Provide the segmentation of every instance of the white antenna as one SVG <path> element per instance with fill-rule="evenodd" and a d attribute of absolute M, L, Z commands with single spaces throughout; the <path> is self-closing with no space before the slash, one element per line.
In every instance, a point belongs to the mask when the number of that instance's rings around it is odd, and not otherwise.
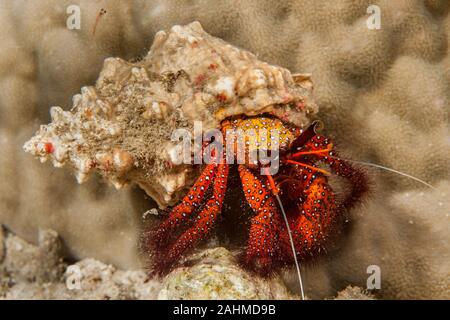
<path fill-rule="evenodd" d="M 290 240 L 291 247 L 296 267 L 298 279 L 300 287 L 302 300 L 305 300 L 303 285 L 300 269 L 299 263 L 298 262 L 295 248 L 293 240 L 291 231 L 287 217 L 282 203 L 280 198 L 278 194 L 274 194 L 277 200 L 283 216 L 286 226 Z"/>
<path fill-rule="evenodd" d="M 341 159 L 346 161 L 360 164 L 374 167 L 388 171 L 407 177 L 425 185 L 430 188 L 437 190 L 435 187 L 428 183 L 420 179 L 406 173 L 390 168 L 380 165 L 368 162 L 359 161 L 346 159 Z"/>

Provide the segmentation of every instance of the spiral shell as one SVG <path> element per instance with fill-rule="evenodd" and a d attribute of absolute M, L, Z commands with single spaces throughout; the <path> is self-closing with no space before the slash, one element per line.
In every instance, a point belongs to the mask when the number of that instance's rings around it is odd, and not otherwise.
<path fill-rule="evenodd" d="M 50 112 L 52 120 L 50 124 L 41 126 L 37 133 L 24 146 L 25 150 L 44 161 L 51 160 L 55 168 L 68 164 L 74 169 L 77 180 L 82 184 L 93 171 L 97 171 L 119 189 L 130 182 L 136 183 L 162 207 L 175 203 L 182 190 L 189 186 L 196 173 L 193 165 L 174 165 L 174 158 L 178 144 L 171 140 L 172 131 L 181 128 L 192 129 L 194 121 L 201 121 L 204 131 L 220 127 L 221 121 L 230 116 L 243 114 L 252 115 L 268 113 L 300 127 L 309 124 L 308 115 L 317 112 L 317 107 L 312 100 L 312 84 L 309 74 L 292 75 L 288 70 L 258 60 L 255 55 L 231 45 L 206 33 L 197 21 L 185 26 L 173 26 L 169 32 L 160 31 L 155 36 L 154 42 L 147 56 L 141 61 L 133 63 L 117 58 L 107 58 L 95 86 L 83 87 L 80 94 L 74 96 L 71 111 L 65 111 L 59 107 L 52 107 Z"/>

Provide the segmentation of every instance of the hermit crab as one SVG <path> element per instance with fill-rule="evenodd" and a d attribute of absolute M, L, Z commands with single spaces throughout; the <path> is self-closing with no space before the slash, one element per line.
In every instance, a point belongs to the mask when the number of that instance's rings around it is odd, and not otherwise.
<path fill-rule="evenodd" d="M 269 275 L 282 266 L 292 264 L 294 260 L 291 245 L 295 248 L 298 259 L 304 260 L 320 253 L 342 216 L 342 211 L 353 206 L 367 190 L 367 180 L 363 172 L 338 157 L 329 138 L 324 137 L 316 132 L 317 121 L 304 131 L 285 124 L 278 119 L 262 115 L 249 118 L 243 117 L 222 121 L 222 130 L 224 139 L 221 143 L 232 147 L 222 151 L 213 150 L 214 161 L 204 167 L 200 175 L 190 190 L 180 203 L 172 209 L 167 219 L 149 234 L 149 245 L 154 253 L 154 272 L 159 273 L 166 273 L 188 249 L 209 235 L 221 211 L 227 188 L 227 180 L 230 168 L 235 162 L 233 157 L 227 157 L 227 151 L 236 154 L 242 146 L 242 150 L 244 162 L 238 165 L 243 193 L 254 214 L 251 220 L 247 245 L 241 261 L 244 266 L 263 275 Z M 318 167 L 319 161 L 327 164 L 334 173 L 348 179 L 351 184 L 351 190 L 348 197 L 338 204 L 327 179 L 328 171 Z M 251 154 L 263 149 L 275 152 L 275 148 L 279 148 L 279 172 L 272 176 L 268 167 L 251 158 Z M 292 235 L 291 241 L 274 197 L 279 195 L 285 198 L 288 210 L 288 221 Z M 245 135 L 241 147 L 237 145 L 235 130 L 251 130 L 252 134 Z M 230 144 L 230 132 L 233 140 Z"/>
<path fill-rule="evenodd" d="M 74 170 L 77 180 L 83 183 L 95 170 L 118 189 L 135 182 L 163 209 L 175 205 L 163 222 L 146 232 L 144 246 L 150 254 L 153 273 L 166 274 L 201 240 L 207 238 L 221 212 L 230 170 L 238 169 L 245 198 L 253 211 L 242 261 L 244 266 L 265 276 L 292 262 L 294 258 L 305 259 L 321 252 L 339 222 L 342 212 L 358 202 L 367 189 L 365 173 L 339 158 L 330 139 L 323 136 L 317 131 L 317 122 L 311 122 L 318 109 L 312 98 L 312 82 L 309 74 L 292 74 L 286 69 L 261 61 L 250 52 L 240 49 L 206 33 L 197 21 L 185 26 L 174 26 L 168 32 L 158 31 L 148 55 L 138 61 L 130 62 L 117 58 L 107 58 L 95 86 L 83 87 L 80 94 L 74 96 L 72 110 L 66 111 L 57 106 L 51 109 L 52 123 L 40 127 L 35 136 L 25 143 L 24 149 L 43 161 L 50 160 L 56 168 L 67 164 Z M 202 140 L 200 150 L 201 156 L 209 154 L 209 161 L 200 165 L 181 160 L 191 155 L 173 135 L 179 128 L 195 134 L 187 140 L 196 140 L 195 130 L 205 137 L 212 129 L 221 134 L 214 140 Z M 338 200 L 328 182 L 328 175 L 334 172 L 350 181 L 350 192 L 346 198 Z M 244 136 L 242 148 L 235 132 L 255 130 L 253 137 Z M 287 225 L 281 222 L 280 208 L 275 199 L 280 199 L 286 212 Z M 254 159 L 255 153 L 266 156 Z"/>

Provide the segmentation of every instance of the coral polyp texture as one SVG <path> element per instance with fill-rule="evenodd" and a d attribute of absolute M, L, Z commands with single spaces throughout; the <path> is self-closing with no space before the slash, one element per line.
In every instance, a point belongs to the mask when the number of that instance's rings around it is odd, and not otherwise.
<path fill-rule="evenodd" d="M 22 146 L 38 128 L 39 124 L 49 122 L 49 106 L 58 105 L 69 111 L 72 96 L 97 79 L 105 57 L 116 57 L 129 60 L 146 54 L 157 31 L 198 20 L 208 33 L 255 54 L 260 59 L 292 70 L 311 73 L 315 88 L 312 96 L 320 109 L 316 116 L 325 123 L 324 134 L 332 137 L 343 154 L 357 160 L 373 162 L 400 170 L 431 183 L 437 190 L 424 187 L 415 181 L 386 172 L 372 170 L 375 189 L 364 206 L 352 212 L 350 218 L 351 227 L 336 250 L 332 250 L 312 268 L 302 267 L 306 294 L 311 298 L 332 297 L 349 284 L 366 288 L 368 265 L 379 265 L 381 272 L 381 289 L 372 293 L 384 298 L 447 298 L 450 284 L 449 247 L 450 148 L 449 139 L 450 67 L 449 43 L 450 25 L 450 2 L 446 0 L 382 0 L 378 1 L 356 0 L 315 1 L 311 0 L 264 1 L 199 1 L 101 1 L 77 0 L 81 10 L 81 30 L 69 30 L 66 26 L 68 3 L 63 1 L 2 1 L 0 7 L 1 28 L 0 75 L 0 222 L 28 241 L 37 242 L 39 228 L 53 228 L 60 234 L 71 257 L 80 259 L 90 257 L 124 268 L 141 268 L 137 247 L 137 238 L 142 228 L 142 213 L 154 206 L 137 188 L 126 188 L 120 192 L 100 182 L 95 175 L 80 188 L 67 170 L 56 170 L 50 165 L 41 165 L 22 150 Z M 367 29 L 367 8 L 373 4 L 380 6 L 381 29 Z M 296 274 L 286 273 L 285 279 L 292 290 L 298 291 Z M 102 7 L 107 11 L 98 24 L 94 36 L 91 30 Z"/>
<path fill-rule="evenodd" d="M 37 134 L 23 148 L 44 161 L 51 159 L 54 166 L 60 167 L 68 163 L 74 169 L 78 182 L 84 182 L 93 170 L 97 170 L 119 189 L 129 182 L 135 182 L 154 198 L 161 207 L 174 202 L 174 195 L 188 184 L 192 177 L 192 167 L 187 165 L 177 165 L 182 154 L 177 141 L 171 142 L 171 135 L 177 129 L 185 128 L 192 129 L 195 121 L 201 122 L 204 131 L 220 127 L 220 122 L 226 118 L 235 115 L 255 115 L 263 113 L 272 114 L 301 127 L 309 123 L 307 114 L 315 113 L 317 109 L 311 98 L 312 85 L 308 75 L 297 74 L 292 76 L 286 69 L 268 64 L 257 59 L 253 54 L 235 47 L 206 33 L 197 21 L 188 25 L 172 27 L 169 32 L 159 31 L 147 56 L 141 62 L 133 63 L 117 58 L 107 58 L 95 87 L 83 87 L 80 94 L 74 96 L 71 111 L 65 111 L 59 107 L 53 107 L 50 112 L 53 123 L 41 127 Z"/>

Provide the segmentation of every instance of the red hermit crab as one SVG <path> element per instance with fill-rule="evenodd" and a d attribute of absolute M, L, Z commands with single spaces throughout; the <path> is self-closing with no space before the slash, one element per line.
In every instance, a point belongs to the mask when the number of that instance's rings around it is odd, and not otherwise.
<path fill-rule="evenodd" d="M 146 234 L 146 247 L 153 253 L 152 264 L 155 273 L 164 274 L 177 264 L 181 257 L 203 239 L 207 238 L 221 213 L 230 170 L 238 169 L 246 200 L 253 211 L 245 252 L 242 257 L 242 265 L 265 275 L 293 262 L 294 257 L 305 259 L 320 252 L 338 225 L 343 211 L 357 202 L 367 189 L 367 180 L 363 172 L 338 157 L 330 140 L 316 132 L 316 124 L 311 124 L 310 118 L 318 109 L 314 102 L 310 74 L 292 74 L 287 69 L 261 61 L 251 53 L 233 46 L 206 33 L 197 21 L 185 26 L 174 26 L 168 31 L 157 32 L 148 55 L 135 63 L 116 58 L 107 58 L 94 86 L 83 87 L 80 94 L 75 95 L 70 111 L 54 106 L 50 112 L 52 119 L 50 124 L 41 126 L 34 136 L 24 145 L 24 149 L 43 161 L 51 161 L 55 167 L 70 166 L 80 183 L 86 181 L 94 170 L 118 189 L 132 183 L 140 186 L 162 209 L 175 204 L 197 177 L 190 190 L 162 223 Z M 202 124 L 201 134 L 214 130 L 220 133 L 219 138 L 199 147 L 209 158 L 198 177 L 197 166 L 179 161 L 179 146 L 171 138 L 173 133 L 179 129 L 195 131 L 197 121 Z M 351 185 L 347 198 L 339 199 L 334 194 L 326 176 L 333 173 L 345 177 Z M 255 135 L 244 135 L 243 145 L 233 137 L 240 131 L 254 131 Z M 284 205 L 288 224 L 282 222 L 278 200 Z"/>
<path fill-rule="evenodd" d="M 317 255 L 322 250 L 342 215 L 342 210 L 349 208 L 357 202 L 367 189 L 367 180 L 363 172 L 338 157 L 330 139 L 316 133 L 317 121 L 304 131 L 286 124 L 274 117 L 260 116 L 256 117 L 239 117 L 221 122 L 224 140 L 221 145 L 232 146 L 224 152 L 213 151 L 214 160 L 209 164 L 205 165 L 200 175 L 188 193 L 177 206 L 172 209 L 168 217 L 149 236 L 149 245 L 153 250 L 154 272 L 161 274 L 168 272 L 186 251 L 196 245 L 199 241 L 208 237 L 220 214 L 227 189 L 227 180 L 230 168 L 235 163 L 236 153 L 242 152 L 245 162 L 237 165 L 245 197 L 254 214 L 251 220 L 247 245 L 241 262 L 244 266 L 266 276 L 280 267 L 293 263 L 293 254 L 289 237 L 274 196 L 279 194 L 287 205 L 287 215 L 297 256 L 301 260 Z M 351 185 L 350 194 L 342 201 L 338 203 L 328 180 L 329 171 L 319 167 L 319 163 L 327 164 L 332 172 L 349 180 Z M 260 150 L 276 152 L 274 146 L 280 150 L 277 154 L 279 165 L 278 172 L 272 176 L 269 167 L 250 157 Z M 249 132 L 241 142 L 241 151 L 234 136 L 237 130 Z M 230 150 L 233 156 L 227 156 Z"/>

